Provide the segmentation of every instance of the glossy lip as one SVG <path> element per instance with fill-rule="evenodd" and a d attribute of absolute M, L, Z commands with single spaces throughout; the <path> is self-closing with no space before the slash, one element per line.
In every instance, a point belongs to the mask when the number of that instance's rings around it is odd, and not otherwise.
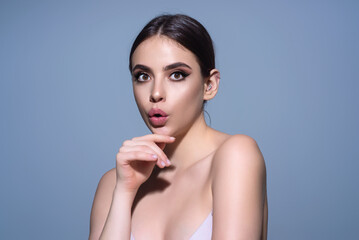
<path fill-rule="evenodd" d="M 151 117 L 152 117 L 157 114 L 161 115 L 161 117 L 166 117 L 168 116 L 165 112 L 158 108 L 152 108 L 149 112 L 148 114 L 150 118 Z"/>
<path fill-rule="evenodd" d="M 165 112 L 160 109 L 156 108 L 152 108 L 148 113 L 149 119 L 152 125 L 158 127 L 156 126 L 161 126 L 165 125 L 166 122 L 168 118 L 168 116 Z"/>

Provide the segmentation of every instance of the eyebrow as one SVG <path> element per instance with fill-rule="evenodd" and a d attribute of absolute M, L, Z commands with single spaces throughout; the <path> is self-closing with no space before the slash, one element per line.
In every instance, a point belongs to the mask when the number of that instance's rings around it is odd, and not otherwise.
<path fill-rule="evenodd" d="M 137 69 L 138 69 L 148 72 L 152 72 L 150 68 L 144 65 L 139 64 L 135 65 L 132 69 L 132 73 L 133 72 Z"/>
<path fill-rule="evenodd" d="M 178 63 L 174 63 L 167 66 L 162 69 L 165 71 L 179 67 L 184 67 L 188 68 L 192 70 L 192 68 L 188 65 L 182 62 L 176 62 Z"/>
<path fill-rule="evenodd" d="M 178 62 L 171 64 L 164 67 L 163 70 L 166 71 L 179 67 L 184 67 L 188 68 L 192 70 L 192 68 L 188 65 L 182 62 Z M 139 64 L 135 65 L 132 69 L 132 73 L 133 72 L 138 69 L 148 72 L 152 73 L 152 70 L 148 67 L 144 65 Z"/>

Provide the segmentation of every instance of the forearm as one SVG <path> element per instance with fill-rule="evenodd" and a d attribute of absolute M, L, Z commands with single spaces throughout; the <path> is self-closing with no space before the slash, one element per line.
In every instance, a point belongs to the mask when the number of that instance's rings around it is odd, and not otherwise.
<path fill-rule="evenodd" d="M 126 239 L 130 239 L 131 229 L 131 209 L 135 195 L 135 193 L 128 193 L 124 191 L 117 187 L 116 187 L 113 193 L 112 203 L 101 235 L 99 240 Z"/>

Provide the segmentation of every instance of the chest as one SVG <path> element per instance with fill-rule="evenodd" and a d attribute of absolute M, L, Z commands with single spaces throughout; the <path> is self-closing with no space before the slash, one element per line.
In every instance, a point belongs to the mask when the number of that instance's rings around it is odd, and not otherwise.
<path fill-rule="evenodd" d="M 160 175 L 154 180 L 147 182 L 140 188 L 135 201 L 135 205 L 133 209 L 131 224 L 132 233 L 136 238 L 136 240 L 147 239 L 189 239 L 204 222 L 208 221 L 209 214 L 212 210 L 212 201 L 211 184 L 210 163 L 203 162 L 174 178 L 170 181 Z"/>

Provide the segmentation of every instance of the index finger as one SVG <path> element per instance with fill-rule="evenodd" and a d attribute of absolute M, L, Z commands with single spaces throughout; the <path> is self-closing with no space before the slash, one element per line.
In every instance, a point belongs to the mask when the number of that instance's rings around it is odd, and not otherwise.
<path fill-rule="evenodd" d="M 136 137 L 131 140 L 135 141 L 144 140 L 148 141 L 168 143 L 172 142 L 176 139 L 175 138 L 170 136 L 158 134 L 150 134 L 139 137 Z"/>

